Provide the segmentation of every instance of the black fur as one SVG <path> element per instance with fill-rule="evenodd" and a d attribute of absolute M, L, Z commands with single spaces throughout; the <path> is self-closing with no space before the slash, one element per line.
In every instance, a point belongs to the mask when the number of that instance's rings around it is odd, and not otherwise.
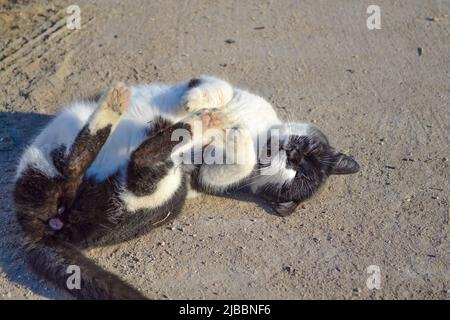
<path fill-rule="evenodd" d="M 194 78 L 190 80 L 188 84 L 188 88 L 190 89 L 198 86 L 201 84 L 201 80 L 197 78 Z"/>
<path fill-rule="evenodd" d="M 314 128 L 310 135 L 306 136 L 291 135 L 286 143 L 280 145 L 280 152 L 286 152 L 286 168 L 292 169 L 296 171 L 295 177 L 281 185 L 273 183 L 268 183 L 258 190 L 259 194 L 264 198 L 279 215 L 286 216 L 290 214 L 294 211 L 298 204 L 308 199 L 316 193 L 324 184 L 330 175 L 335 174 L 347 174 L 359 172 L 359 164 L 352 158 L 341 153 L 336 152 L 329 144 L 327 139 L 318 129 Z M 270 148 L 271 144 L 269 139 L 267 143 L 268 153 L 269 157 L 276 154 Z M 259 164 L 259 167 L 270 165 L 266 163 L 264 164 Z"/>

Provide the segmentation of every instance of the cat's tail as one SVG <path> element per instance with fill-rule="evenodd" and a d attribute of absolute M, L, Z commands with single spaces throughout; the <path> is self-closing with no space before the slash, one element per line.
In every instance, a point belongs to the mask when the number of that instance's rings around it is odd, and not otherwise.
<path fill-rule="evenodd" d="M 33 271 L 42 276 L 60 288 L 68 292 L 78 299 L 87 300 L 87 299 L 108 300 L 143 300 L 147 298 L 137 290 L 112 273 L 108 272 L 97 265 L 91 260 L 86 257 L 76 248 L 68 244 L 55 243 L 55 242 L 48 243 L 44 240 L 38 241 L 28 241 L 25 245 L 25 249 L 28 261 Z"/>

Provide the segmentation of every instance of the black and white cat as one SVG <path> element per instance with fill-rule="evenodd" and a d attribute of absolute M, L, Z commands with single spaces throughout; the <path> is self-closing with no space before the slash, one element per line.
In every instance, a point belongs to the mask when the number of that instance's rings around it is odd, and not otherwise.
<path fill-rule="evenodd" d="M 252 192 L 267 200 L 277 213 L 284 216 L 290 214 L 298 204 L 313 195 L 331 174 L 344 174 L 357 172 L 360 166 L 350 157 L 334 151 L 318 128 L 302 123 L 282 123 L 269 103 L 262 98 L 246 91 L 234 88 L 224 80 L 204 76 L 174 85 L 141 85 L 128 88 L 123 84 L 116 84 L 98 103 L 78 102 L 66 108 L 45 128 L 25 151 L 18 166 L 14 196 L 17 217 L 25 234 L 25 246 L 31 267 L 39 274 L 81 299 L 141 299 L 145 297 L 116 276 L 103 270 L 80 253 L 79 249 L 126 240 L 141 234 L 177 215 L 187 197 L 197 192 L 218 194 L 237 186 L 249 184 Z M 66 285 L 67 269 L 70 265 L 78 265 L 81 271 L 81 289 L 68 290 Z M 237 152 L 243 161 L 221 162 L 206 162 L 205 152 L 216 157 Z M 231 128 L 236 146 L 230 143 L 230 135 L 210 136 L 206 134 L 210 129 L 222 132 Z M 196 157 L 196 150 L 200 150 L 201 163 L 178 160 Z M 190 139 L 174 139 L 179 131 L 189 133 Z"/>

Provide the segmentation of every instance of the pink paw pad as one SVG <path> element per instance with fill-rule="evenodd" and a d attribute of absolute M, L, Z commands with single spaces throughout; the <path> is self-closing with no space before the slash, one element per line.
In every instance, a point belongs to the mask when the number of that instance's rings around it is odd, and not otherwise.
<path fill-rule="evenodd" d="M 50 228 L 56 231 L 61 230 L 63 228 L 64 224 L 59 218 L 52 218 L 49 220 L 49 224 Z"/>

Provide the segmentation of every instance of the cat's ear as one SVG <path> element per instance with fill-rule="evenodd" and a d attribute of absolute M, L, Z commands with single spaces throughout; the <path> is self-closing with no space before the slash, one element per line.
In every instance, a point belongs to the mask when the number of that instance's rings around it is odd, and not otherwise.
<path fill-rule="evenodd" d="M 283 217 L 289 216 L 295 209 L 298 205 L 299 204 L 293 201 L 289 201 L 289 202 L 278 203 L 274 202 L 270 204 L 273 210 L 278 214 Z"/>
<path fill-rule="evenodd" d="M 330 174 L 351 174 L 356 173 L 360 170 L 360 166 L 353 158 L 342 153 L 337 153 L 335 157 L 334 163 L 331 169 Z"/>

